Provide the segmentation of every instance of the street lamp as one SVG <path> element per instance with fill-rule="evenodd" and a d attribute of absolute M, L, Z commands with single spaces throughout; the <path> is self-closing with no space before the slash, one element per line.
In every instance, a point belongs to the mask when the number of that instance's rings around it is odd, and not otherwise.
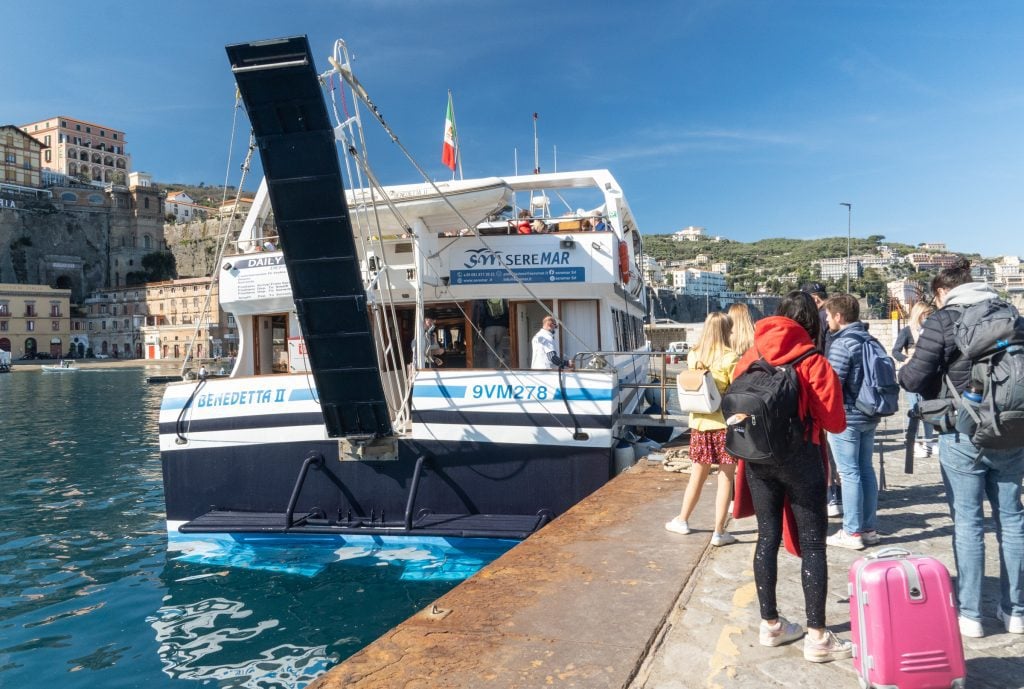
<path fill-rule="evenodd" d="M 851 239 L 851 226 L 852 204 L 847 202 L 840 202 L 839 205 L 847 207 L 848 213 L 848 239 L 846 263 L 846 293 L 850 293 L 850 262 L 851 257 L 850 253 Z"/>

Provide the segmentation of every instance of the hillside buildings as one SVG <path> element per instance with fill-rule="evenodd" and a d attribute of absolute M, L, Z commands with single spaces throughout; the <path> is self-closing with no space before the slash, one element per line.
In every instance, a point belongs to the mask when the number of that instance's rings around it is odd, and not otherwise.
<path fill-rule="evenodd" d="M 41 142 L 26 134 L 18 128 L 11 125 L 0 126 L 0 184 L 30 187 L 40 187 L 40 153 L 44 147 Z"/>
<path fill-rule="evenodd" d="M 44 169 L 93 183 L 126 185 L 131 168 L 130 157 L 127 152 L 124 132 L 102 125 L 60 115 L 24 125 L 20 129 L 44 145 L 41 165 Z"/>

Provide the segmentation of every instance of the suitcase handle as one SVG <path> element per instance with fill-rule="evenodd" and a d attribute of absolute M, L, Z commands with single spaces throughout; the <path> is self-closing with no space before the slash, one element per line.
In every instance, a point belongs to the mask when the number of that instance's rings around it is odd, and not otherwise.
<path fill-rule="evenodd" d="M 876 553 L 868 554 L 864 558 L 873 560 L 887 558 L 906 558 L 912 556 L 911 552 L 903 548 L 892 546 L 881 549 Z"/>

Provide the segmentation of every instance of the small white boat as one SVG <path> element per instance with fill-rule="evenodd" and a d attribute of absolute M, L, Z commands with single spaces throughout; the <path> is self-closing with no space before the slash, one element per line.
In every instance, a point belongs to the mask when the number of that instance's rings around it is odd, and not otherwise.
<path fill-rule="evenodd" d="M 62 360 L 56 365 L 47 365 L 41 366 L 41 370 L 45 372 L 70 372 L 79 370 L 74 360 Z"/>

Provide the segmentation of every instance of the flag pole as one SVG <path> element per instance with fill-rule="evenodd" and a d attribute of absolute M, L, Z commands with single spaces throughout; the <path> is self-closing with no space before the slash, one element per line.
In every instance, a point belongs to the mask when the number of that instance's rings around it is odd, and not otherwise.
<path fill-rule="evenodd" d="M 458 169 L 458 176 L 460 180 L 464 179 L 463 174 L 461 150 L 458 138 L 458 126 L 457 126 L 453 99 L 451 89 L 448 90 L 449 102 L 451 104 L 452 120 L 454 131 L 455 157 Z M 453 181 L 455 178 L 455 170 L 453 170 Z"/>

